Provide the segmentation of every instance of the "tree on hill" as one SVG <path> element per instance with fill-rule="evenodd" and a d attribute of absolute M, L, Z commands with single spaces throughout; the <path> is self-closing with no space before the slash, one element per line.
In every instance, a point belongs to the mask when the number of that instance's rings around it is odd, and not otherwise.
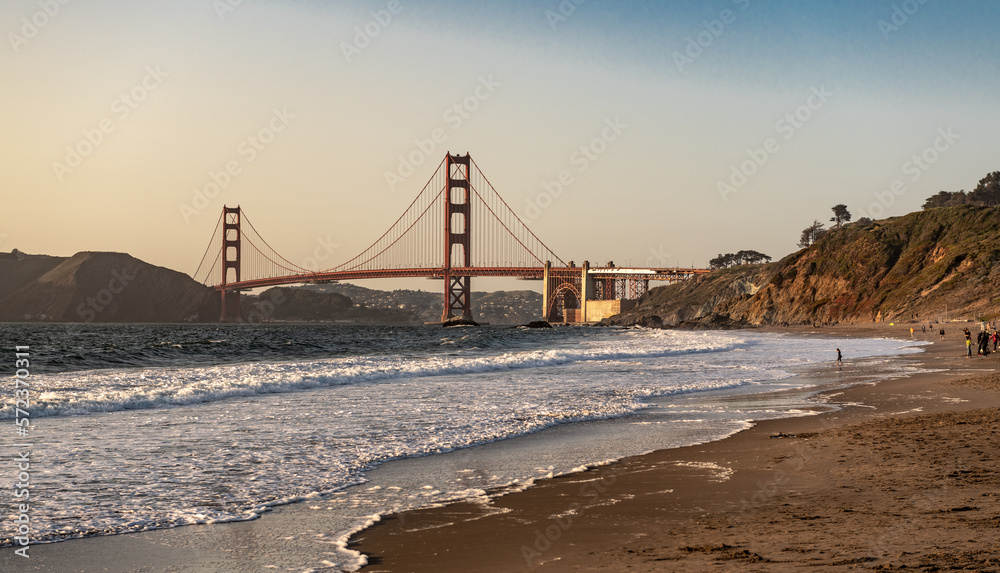
<path fill-rule="evenodd" d="M 940 191 L 926 200 L 922 208 L 925 210 L 938 207 L 948 207 L 969 204 L 973 202 L 969 194 L 963 190 L 956 192 Z"/>
<path fill-rule="evenodd" d="M 837 230 L 841 227 L 843 223 L 850 222 L 852 216 L 844 204 L 838 204 L 832 208 L 834 215 L 830 220 L 830 221 L 835 223 Z"/>
<path fill-rule="evenodd" d="M 814 223 L 803 230 L 800 236 L 800 240 L 798 246 L 803 248 L 808 247 L 817 241 L 819 238 L 825 231 L 822 224 L 818 220 L 814 220 Z"/>
<path fill-rule="evenodd" d="M 709 261 L 710 268 L 715 269 L 725 268 L 747 264 L 757 264 L 771 261 L 771 257 L 762 253 L 751 250 L 742 250 L 736 253 L 721 254 Z"/>
<path fill-rule="evenodd" d="M 969 195 L 972 201 L 980 203 L 989 206 L 1000 204 L 1000 171 L 995 171 L 980 180 L 977 186 Z"/>

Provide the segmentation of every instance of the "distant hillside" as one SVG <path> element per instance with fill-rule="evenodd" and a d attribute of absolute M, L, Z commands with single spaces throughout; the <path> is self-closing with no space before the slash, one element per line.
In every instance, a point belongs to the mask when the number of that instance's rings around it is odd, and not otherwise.
<path fill-rule="evenodd" d="M 348 297 L 357 304 L 370 308 L 391 309 L 414 313 L 424 322 L 440 321 L 443 305 L 443 294 L 439 292 L 429 292 L 421 290 L 398 290 L 388 291 L 376 290 L 345 283 L 304 286 L 319 292 L 337 293 Z M 493 324 L 523 324 L 539 318 L 541 314 L 541 294 L 533 291 L 519 290 L 520 291 L 472 292 L 472 310 L 476 320 Z"/>
<path fill-rule="evenodd" d="M 412 312 L 398 309 L 379 309 L 356 306 L 352 299 L 337 293 L 319 292 L 315 290 L 302 287 L 274 287 L 263 292 L 256 296 L 241 296 L 241 311 L 245 320 L 251 322 L 286 321 L 324 321 L 362 323 L 380 323 L 403 324 L 424 322 Z"/>
<path fill-rule="evenodd" d="M 725 268 L 692 280 L 651 290 L 635 309 L 606 321 L 612 324 L 653 324 L 676 325 L 685 322 L 710 326 L 852 322 L 924 320 L 937 319 L 947 311 L 951 317 L 976 318 L 1000 313 L 1000 298 L 996 287 L 1000 282 L 1000 207 L 961 206 L 931 209 L 869 224 L 854 223 L 826 233 L 814 244 L 771 264 Z"/>
<path fill-rule="evenodd" d="M 0 253 L 0 321 L 105 322 L 216 322 L 220 316 L 219 294 L 185 274 L 149 264 L 123 253 L 82 252 L 68 258 L 15 253 Z M 320 321 L 378 323 L 418 323 L 441 320 L 442 294 L 421 291 L 380 291 L 347 284 L 333 284 L 302 287 L 275 287 L 256 296 L 244 294 L 241 298 L 241 312 L 245 321 Z M 492 293 L 473 292 L 474 309 L 479 320 L 496 324 L 529 322 L 540 314 L 541 295 L 530 291 L 501 292 Z"/>
<path fill-rule="evenodd" d="M 65 261 L 67 257 L 58 257 L 43 255 L 28 255 L 15 250 L 9 253 L 0 253 L 0 301 L 17 290 L 32 282 Z"/>
<path fill-rule="evenodd" d="M 217 297 L 211 289 L 199 284 L 183 273 L 149 264 L 123 253 L 82 252 L 68 258 L 30 256 L 21 260 L 0 260 L 0 302 L 0 321 L 129 322 L 172 322 L 213 320 L 219 316 L 220 310 Z"/>

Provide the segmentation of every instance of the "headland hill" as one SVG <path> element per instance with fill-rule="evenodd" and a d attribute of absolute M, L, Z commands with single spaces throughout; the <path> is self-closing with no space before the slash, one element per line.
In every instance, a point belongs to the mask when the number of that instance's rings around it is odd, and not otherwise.
<path fill-rule="evenodd" d="M 27 254 L 16 250 L 0 254 L 0 322 L 218 323 L 221 308 L 218 293 L 181 272 L 150 264 L 124 253 L 106 252 L 80 252 L 70 257 Z M 247 322 L 320 322 L 394 324 L 419 324 L 440 319 L 443 303 L 440 294 L 417 290 L 381 291 L 345 283 L 292 287 L 274 287 L 254 295 L 241 296 L 241 315 Z M 541 305 L 541 294 L 527 290 L 491 292 L 474 292 L 473 297 L 477 318 L 495 324 L 520 324 L 537 319 Z"/>
<path fill-rule="evenodd" d="M 853 222 L 845 205 L 836 205 L 829 229 L 817 221 L 803 230 L 798 250 L 774 262 L 755 251 L 741 251 L 755 256 L 720 255 L 712 261 L 713 271 L 679 283 L 650 289 L 633 309 L 602 321 L 607 325 L 696 328 L 732 328 L 777 325 L 894 322 L 930 322 L 944 319 L 981 320 L 1000 315 L 1000 299 L 994 287 L 1000 280 L 1000 171 L 984 177 L 974 191 L 941 192 L 927 199 L 921 211 L 880 220 L 863 218 Z M 216 291 L 177 271 L 152 265 L 124 253 L 80 252 L 70 257 L 25 254 L 16 250 L 0 254 L 0 322 L 216 322 L 221 312 Z M 379 291 L 345 283 L 275 288 L 241 298 L 241 314 L 248 321 L 321 321 L 355 323 L 420 323 L 440 318 L 442 303 L 439 293 L 409 290 Z M 472 293 L 476 318 L 494 324 L 520 324 L 539 318 L 541 294 L 527 290 Z"/>

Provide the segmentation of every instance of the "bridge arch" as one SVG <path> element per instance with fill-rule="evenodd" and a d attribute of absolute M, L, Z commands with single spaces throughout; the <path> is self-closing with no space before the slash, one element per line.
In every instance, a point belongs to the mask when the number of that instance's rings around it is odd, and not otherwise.
<path fill-rule="evenodd" d="M 582 294 L 579 288 L 576 284 L 569 282 L 562 282 L 553 290 L 548 302 L 548 307 L 546 310 L 546 319 L 553 319 L 555 316 L 554 311 L 561 308 L 564 322 L 567 319 L 565 314 L 567 309 L 576 309 L 581 307 Z"/>

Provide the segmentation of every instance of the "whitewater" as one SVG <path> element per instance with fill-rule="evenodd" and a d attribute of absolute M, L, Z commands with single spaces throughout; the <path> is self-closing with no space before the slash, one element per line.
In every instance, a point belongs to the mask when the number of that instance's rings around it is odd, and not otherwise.
<path fill-rule="evenodd" d="M 259 327 L 232 325 L 143 327 L 20 325 L 3 333 L 14 344 L 30 344 L 35 368 L 31 379 L 33 539 L 42 542 L 198 524 L 251 520 L 290 502 L 325 503 L 324 519 L 341 524 L 335 563 L 342 569 L 355 569 L 364 559 L 343 547 L 346 535 L 383 514 L 458 499 L 476 498 L 546 477 L 662 447 L 675 447 L 723 438 L 761 418 L 809 414 L 807 406 L 721 399 L 806 387 L 816 382 L 796 374 L 811 366 L 831 367 L 839 347 L 847 360 L 886 365 L 873 377 L 896 375 L 891 357 L 920 351 L 913 341 L 802 337 L 746 331 L 705 332 L 596 328 L 527 329 L 292 325 Z M 492 463 L 440 454 L 532 436 L 561 436 L 558 428 L 614 428 L 610 438 L 574 439 L 571 445 L 548 443 L 535 459 L 500 454 Z M 392 480 L 383 468 L 391 460 L 416 460 L 430 469 L 426 481 Z M 13 425 L 13 392 L 4 392 L 0 418 Z M 11 546 L 14 532 L 6 520 L 0 542 Z M 81 339 L 101 343 L 91 353 Z"/>

